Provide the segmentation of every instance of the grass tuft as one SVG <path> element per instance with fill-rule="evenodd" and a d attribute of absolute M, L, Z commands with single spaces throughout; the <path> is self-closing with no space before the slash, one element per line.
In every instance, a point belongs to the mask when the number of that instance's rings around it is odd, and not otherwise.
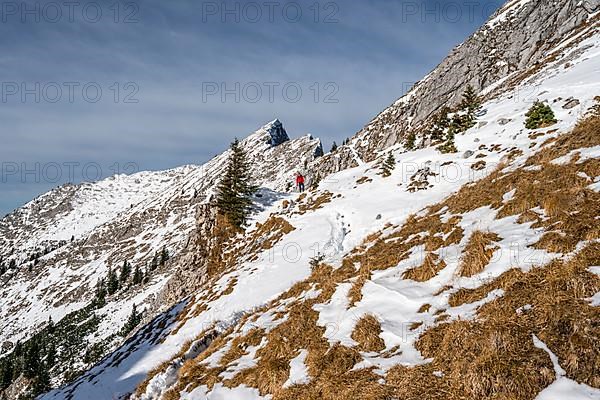
<path fill-rule="evenodd" d="M 385 350 L 385 343 L 380 336 L 381 332 L 382 332 L 379 320 L 375 316 L 368 314 L 360 318 L 356 324 L 351 336 L 358 344 L 356 347 L 361 351 L 370 352 L 379 352 Z"/>
<path fill-rule="evenodd" d="M 470 237 L 465 247 L 458 271 L 459 275 L 465 277 L 470 277 L 483 271 L 488 264 L 494 253 L 498 248 L 497 246 L 493 246 L 493 243 L 501 240 L 501 238 L 496 234 L 492 232 L 484 232 L 477 230 Z"/>

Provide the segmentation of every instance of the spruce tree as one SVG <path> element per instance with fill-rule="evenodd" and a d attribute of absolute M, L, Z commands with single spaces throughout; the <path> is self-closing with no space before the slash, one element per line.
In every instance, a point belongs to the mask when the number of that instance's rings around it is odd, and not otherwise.
<path fill-rule="evenodd" d="M 469 120 L 474 123 L 476 118 L 476 114 L 481 110 L 481 100 L 472 86 L 468 85 L 463 95 L 462 101 L 460 105 L 461 110 L 466 112 Z"/>
<path fill-rule="evenodd" d="M 167 248 L 166 250 L 166 246 L 163 246 L 160 257 L 160 265 L 163 266 L 165 265 L 166 261 L 168 261 L 169 257 L 169 254 Z"/>
<path fill-rule="evenodd" d="M 19 375 L 21 372 L 23 363 L 22 360 L 24 353 L 24 348 L 23 344 L 19 341 L 18 340 L 14 347 L 12 354 L 14 363 L 13 364 L 15 373 L 15 377 Z"/>
<path fill-rule="evenodd" d="M 152 259 L 150 265 L 150 271 L 155 271 L 158 266 L 158 256 L 155 252 L 155 254 Z"/>
<path fill-rule="evenodd" d="M 432 124 L 429 130 L 429 136 L 431 140 L 435 143 L 443 140 L 447 129 L 449 128 L 450 122 L 448 115 L 451 113 L 451 109 L 445 105 L 440 111 L 433 116 L 432 120 Z"/>
<path fill-rule="evenodd" d="M 474 126 L 477 118 L 477 114 L 481 109 L 481 100 L 472 86 L 469 84 L 463 94 L 463 98 L 459 106 L 459 111 L 463 111 L 464 115 L 455 115 L 453 123 L 458 128 L 455 133 L 464 132 Z"/>
<path fill-rule="evenodd" d="M 14 372 L 13 367 L 13 357 L 10 355 L 0 359 L 0 392 L 6 388 L 12 383 L 13 379 Z"/>
<path fill-rule="evenodd" d="M 127 281 L 130 275 L 131 271 L 131 265 L 125 260 L 122 265 L 120 275 L 120 281 L 124 283 Z"/>
<path fill-rule="evenodd" d="M 110 267 L 109 269 L 107 279 L 106 289 L 108 294 L 111 295 L 117 292 L 117 291 L 119 287 L 119 283 L 117 275 Z"/>
<path fill-rule="evenodd" d="M 144 270 L 144 272 L 142 282 L 145 284 L 149 282 L 150 274 L 148 266 L 146 266 Z"/>
<path fill-rule="evenodd" d="M 545 127 L 553 124 L 557 122 L 553 111 L 550 106 L 537 100 L 526 114 L 527 120 L 526 118 L 525 125 L 527 129 L 535 129 Z"/>
<path fill-rule="evenodd" d="M 414 132 L 411 132 L 407 137 L 405 147 L 409 150 L 413 150 L 415 149 L 416 135 Z"/>
<path fill-rule="evenodd" d="M 48 344 L 46 350 L 46 357 L 45 362 L 47 366 L 48 369 L 50 369 L 55 366 L 54 365 L 56 361 L 56 356 L 57 356 L 55 343 L 51 340 Z"/>
<path fill-rule="evenodd" d="M 132 280 L 132 284 L 137 285 L 141 283 L 143 279 L 143 275 L 139 265 L 136 265 L 133 276 Z"/>
<path fill-rule="evenodd" d="M 444 143 L 436 148 L 440 151 L 440 152 L 444 154 L 451 153 L 455 153 L 458 151 L 456 147 L 454 142 L 455 130 L 451 128 L 451 129 L 448 130 L 445 143 Z"/>
<path fill-rule="evenodd" d="M 44 363 L 42 363 L 36 375 L 32 389 L 33 395 L 38 395 L 46 392 L 51 388 L 50 377 L 47 365 Z"/>
<path fill-rule="evenodd" d="M 98 280 L 98 281 L 96 289 L 96 297 L 95 295 L 96 306 L 100 308 L 104 306 L 106 304 L 107 286 L 104 279 L 102 278 Z"/>
<path fill-rule="evenodd" d="M 55 325 L 53 320 L 51 316 L 49 316 L 48 321 L 48 322 L 45 329 L 48 334 L 53 334 L 55 330 Z"/>
<path fill-rule="evenodd" d="M 323 148 L 321 143 L 320 142 L 316 148 L 315 147 L 314 154 L 314 158 L 322 157 L 324 154 Z"/>
<path fill-rule="evenodd" d="M 227 167 L 223 176 L 217 187 L 216 204 L 220 214 L 224 215 L 234 227 L 241 228 L 245 225 L 252 202 L 250 196 L 257 190 L 250 182 L 250 173 L 246 155 L 244 151 L 240 146 L 239 142 L 236 138 L 230 148 L 230 153 Z"/>
<path fill-rule="evenodd" d="M 32 338 L 29 342 L 26 348 L 24 356 L 23 369 L 23 373 L 25 377 L 30 379 L 35 378 L 41 366 L 40 353 L 40 349 L 39 344 L 36 338 Z"/>
<path fill-rule="evenodd" d="M 396 163 L 395 159 L 392 153 L 393 152 L 389 152 L 386 158 L 383 162 L 381 166 L 381 175 L 384 177 L 389 177 L 394 169 L 395 169 Z"/>
<path fill-rule="evenodd" d="M 125 336 L 133 330 L 141 321 L 141 313 L 138 313 L 137 309 L 135 304 L 133 304 L 131 313 L 130 314 L 126 323 L 123 327 L 121 331 L 121 336 Z"/>
<path fill-rule="evenodd" d="M 336 151 L 338 147 L 337 143 L 334 141 L 331 148 L 330 152 L 332 153 Z"/>

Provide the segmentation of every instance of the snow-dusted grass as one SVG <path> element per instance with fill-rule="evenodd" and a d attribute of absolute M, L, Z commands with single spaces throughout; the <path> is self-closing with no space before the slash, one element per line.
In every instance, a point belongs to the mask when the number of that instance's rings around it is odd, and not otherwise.
<path fill-rule="evenodd" d="M 536 400 L 553 400 L 557 399 L 566 400 L 591 400 L 600 398 L 600 389 L 593 388 L 584 384 L 580 384 L 566 377 L 566 371 L 560 367 L 558 357 L 538 338 L 534 335 L 533 337 L 534 345 L 548 353 L 553 365 L 556 376 L 556 381 L 547 388 L 542 391 L 536 398 Z"/>

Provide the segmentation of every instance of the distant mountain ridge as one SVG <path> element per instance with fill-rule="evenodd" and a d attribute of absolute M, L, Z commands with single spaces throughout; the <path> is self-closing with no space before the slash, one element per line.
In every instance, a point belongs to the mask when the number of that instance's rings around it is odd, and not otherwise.
<path fill-rule="evenodd" d="M 226 164 L 228 150 L 202 165 L 189 165 L 169 170 L 113 176 L 98 182 L 63 185 L 35 199 L 0 220 L 0 258 L 8 270 L 0 278 L 0 342 L 2 353 L 11 350 L 17 340 L 25 340 L 51 317 L 56 321 L 87 304 L 95 296 L 95 287 L 99 279 L 105 278 L 109 267 L 116 271 L 126 260 L 134 267 L 147 268 L 154 256 L 164 248 L 174 257 L 187 245 L 188 237 L 195 229 L 198 208 L 209 200 Z M 284 191 L 292 186 L 294 172 L 313 160 L 321 146 L 320 140 L 307 136 L 290 139 L 280 120 L 274 120 L 240 141 L 248 155 L 254 180 L 261 188 Z M 108 303 L 100 313 L 107 313 L 108 319 L 102 327 L 105 332 L 89 339 L 91 343 L 118 331 L 124 322 L 133 303 L 152 314 L 149 306 L 158 306 L 155 300 L 175 270 L 167 266 L 155 272 L 147 284 L 134 287 L 108 299 Z"/>

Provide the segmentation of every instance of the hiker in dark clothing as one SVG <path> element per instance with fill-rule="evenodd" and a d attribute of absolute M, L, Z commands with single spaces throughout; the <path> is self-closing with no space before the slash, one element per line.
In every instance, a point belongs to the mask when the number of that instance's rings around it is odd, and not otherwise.
<path fill-rule="evenodd" d="M 296 184 L 298 188 L 299 192 L 303 192 L 305 190 L 305 186 L 304 184 L 305 180 L 304 176 L 299 173 L 297 173 L 296 178 Z"/>

